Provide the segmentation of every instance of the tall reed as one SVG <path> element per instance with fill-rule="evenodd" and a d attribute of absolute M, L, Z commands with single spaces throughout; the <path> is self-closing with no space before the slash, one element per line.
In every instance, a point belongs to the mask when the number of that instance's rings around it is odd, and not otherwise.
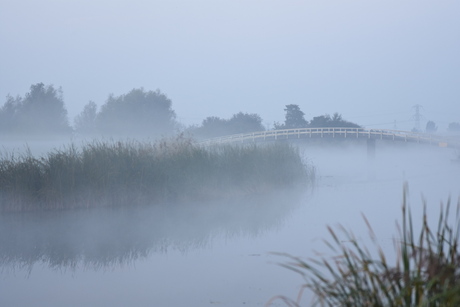
<path fill-rule="evenodd" d="M 79 148 L 73 144 L 62 149 L 55 150 L 42 157 L 34 157 L 30 152 L 20 155 L 6 154 L 0 160 L 0 211 L 19 211 L 28 210 L 138 204 L 182 200 L 191 200 L 223 197 L 235 194 L 261 192 L 267 189 L 286 187 L 305 182 L 315 174 L 303 163 L 298 151 L 289 145 L 279 144 L 265 146 L 247 145 L 204 148 L 183 137 L 151 143 L 142 143 L 134 141 L 117 142 L 113 141 L 94 141 Z"/>
<path fill-rule="evenodd" d="M 306 259 L 285 255 L 293 261 L 281 265 L 300 274 L 305 278 L 306 284 L 295 301 L 286 297 L 278 296 L 271 299 L 266 306 L 270 306 L 275 300 L 281 300 L 289 306 L 299 306 L 303 290 L 308 289 L 312 291 L 315 297 L 315 305 L 326 306 L 444 306 L 460 306 L 460 254 L 458 250 L 460 217 L 460 200 L 457 206 L 454 226 L 449 224 L 450 200 L 445 207 L 441 206 L 437 227 L 433 230 L 428 224 L 425 203 L 421 230 L 417 232 L 413 229 L 412 216 L 406 200 L 405 192 L 402 209 L 402 228 L 398 225 L 399 239 L 395 240 L 396 262 L 392 267 L 388 262 L 383 249 L 379 246 L 371 226 L 364 216 L 364 219 L 369 229 L 370 237 L 377 247 L 378 257 L 374 258 L 367 248 L 359 244 L 355 236 L 343 227 L 338 228 L 344 237 L 340 237 L 332 228 L 327 227 L 333 242 L 326 241 L 327 246 L 337 255 L 331 258 L 313 259 Z"/>

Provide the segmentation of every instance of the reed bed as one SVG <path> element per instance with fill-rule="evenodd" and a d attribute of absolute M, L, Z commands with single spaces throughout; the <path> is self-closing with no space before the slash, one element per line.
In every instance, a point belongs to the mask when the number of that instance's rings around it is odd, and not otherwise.
<path fill-rule="evenodd" d="M 266 305 L 270 306 L 275 300 L 281 300 L 288 306 L 300 306 L 302 293 L 306 288 L 313 292 L 316 306 L 407 306 L 437 306 L 441 307 L 460 306 L 460 254 L 458 250 L 460 211 L 460 200 L 457 205 L 454 225 L 449 224 L 449 216 L 451 205 L 449 200 L 445 208 L 441 205 L 437 227 L 433 230 L 428 224 L 425 203 L 421 230 L 414 232 L 410 209 L 406 204 L 405 192 L 402 210 L 402 227 L 398 224 L 399 239 L 395 240 L 396 263 L 390 266 L 383 250 L 379 245 L 369 222 L 363 217 L 369 229 L 370 237 L 377 248 L 377 257 L 373 256 L 365 246 L 361 246 L 353 234 L 342 227 L 338 228 L 343 237 L 328 226 L 332 241 L 326 241 L 327 245 L 336 256 L 330 258 L 314 259 L 304 259 L 284 254 L 292 261 L 281 265 L 300 274 L 305 278 L 306 282 L 296 301 L 283 296 L 274 297 Z"/>
<path fill-rule="evenodd" d="M 78 148 L 73 144 L 62 149 L 57 149 L 41 157 L 34 157 L 29 151 L 23 154 L 4 154 L 0 161 L 0 212 L 83 207 L 112 206 L 138 204 L 147 204 L 181 200 L 204 200 L 249 193 L 262 193 L 266 189 L 281 188 L 305 183 L 314 176 L 314 171 L 304 163 L 298 151 L 293 147 L 283 144 L 275 144 L 264 146 L 249 145 L 241 146 L 223 146 L 206 148 L 197 145 L 188 139 L 180 137 L 152 143 L 144 143 L 133 141 L 94 141 Z"/>

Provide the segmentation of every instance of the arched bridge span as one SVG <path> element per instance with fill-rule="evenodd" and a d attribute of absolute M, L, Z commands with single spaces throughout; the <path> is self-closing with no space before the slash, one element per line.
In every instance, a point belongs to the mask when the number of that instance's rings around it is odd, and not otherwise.
<path fill-rule="evenodd" d="M 327 128 L 305 128 L 289 129 L 271 130 L 249 133 L 237 134 L 213 138 L 201 141 L 200 144 L 204 145 L 236 143 L 263 142 L 290 139 L 336 138 L 349 139 L 362 139 L 396 141 L 422 143 L 430 144 L 442 147 L 447 147 L 460 148 L 460 139 L 458 138 L 433 134 L 417 133 L 406 131 L 397 130 L 379 129 L 350 128 L 334 127 L 329 127 Z"/>

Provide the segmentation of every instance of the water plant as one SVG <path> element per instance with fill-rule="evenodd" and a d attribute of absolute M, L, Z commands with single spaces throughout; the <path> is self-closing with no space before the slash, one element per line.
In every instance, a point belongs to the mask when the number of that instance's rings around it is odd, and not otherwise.
<path fill-rule="evenodd" d="M 460 254 L 458 250 L 460 200 L 457 205 L 454 225 L 451 225 L 449 215 L 451 208 L 450 199 L 445 207 L 441 204 L 437 227 L 433 230 L 429 225 L 426 210 L 426 204 L 424 203 L 423 218 L 420 231 L 415 232 L 410 209 L 407 204 L 406 192 L 404 192 L 402 211 L 402 227 L 398 224 L 399 238 L 395 241 L 396 262 L 392 267 L 380 246 L 369 222 L 364 218 L 369 230 L 370 237 L 377 247 L 377 254 L 372 254 L 367 247 L 361 245 L 353 234 L 340 225 L 339 229 L 343 237 L 330 227 L 327 227 L 333 241 L 324 241 L 336 256 L 330 258 L 308 259 L 282 254 L 290 259 L 290 263 L 285 263 L 281 265 L 300 274 L 307 280 L 296 301 L 281 295 L 274 297 L 267 303 L 267 307 L 277 300 L 282 300 L 287 306 L 299 306 L 303 291 L 308 288 L 314 295 L 314 305 L 325 306 L 440 306 L 460 306 Z"/>
<path fill-rule="evenodd" d="M 261 192 L 265 189 L 288 187 L 305 182 L 315 174 L 303 162 L 297 149 L 286 144 L 223 146 L 205 148 L 196 144 L 190 139 L 179 136 L 173 139 L 166 139 L 154 143 L 133 141 L 95 141 L 82 145 L 80 149 L 74 144 L 53 151 L 42 157 L 34 157 L 29 151 L 23 154 L 5 154 L 0 160 L 0 211 L 24 211 L 29 210 L 126 205 L 133 204 L 148 204 L 185 199 L 193 200 L 231 196 L 235 194 Z"/>

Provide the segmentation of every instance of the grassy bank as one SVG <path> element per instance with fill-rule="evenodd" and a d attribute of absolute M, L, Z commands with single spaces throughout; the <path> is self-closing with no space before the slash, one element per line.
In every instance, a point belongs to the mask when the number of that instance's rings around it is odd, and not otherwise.
<path fill-rule="evenodd" d="M 266 305 L 271 306 L 274 301 L 281 300 L 288 306 L 299 306 L 303 290 L 308 289 L 312 291 L 316 300 L 315 305 L 326 306 L 392 306 L 396 307 L 429 306 L 437 306 L 441 307 L 460 306 L 460 253 L 458 249 L 460 230 L 460 200 L 457 204 L 455 217 L 450 217 L 450 200 L 444 208 L 441 204 L 438 223 L 433 230 L 428 223 L 425 203 L 421 229 L 417 231 L 413 228 L 411 212 L 406 203 L 406 193 L 404 193 L 401 222 L 397 226 L 399 237 L 394 240 L 396 260 L 394 264 L 388 262 L 384 251 L 380 246 L 369 222 L 364 218 L 368 226 L 370 237 L 375 244 L 376 250 L 373 254 L 359 242 L 357 238 L 343 227 L 339 228 L 339 233 L 328 227 L 333 241 L 325 242 L 335 255 L 329 258 L 307 259 L 285 255 L 292 261 L 282 265 L 300 274 L 305 278 L 306 282 L 296 301 L 282 296 L 273 297 Z"/>
<path fill-rule="evenodd" d="M 310 168 L 303 163 L 300 155 L 296 149 L 287 145 L 279 144 L 260 146 L 253 145 L 243 146 L 226 146 L 207 148 L 201 147 L 184 138 L 179 138 L 155 143 L 95 141 L 78 147 L 71 145 L 63 149 L 55 150 L 41 157 L 34 157 L 31 153 L 19 154 L 5 153 L 0 161 L 0 211 L 23 211 L 27 210 L 143 204 L 148 204 L 167 201 L 213 199 L 247 193 L 262 192 L 266 189 L 287 187 L 306 182 L 313 174 Z"/>

